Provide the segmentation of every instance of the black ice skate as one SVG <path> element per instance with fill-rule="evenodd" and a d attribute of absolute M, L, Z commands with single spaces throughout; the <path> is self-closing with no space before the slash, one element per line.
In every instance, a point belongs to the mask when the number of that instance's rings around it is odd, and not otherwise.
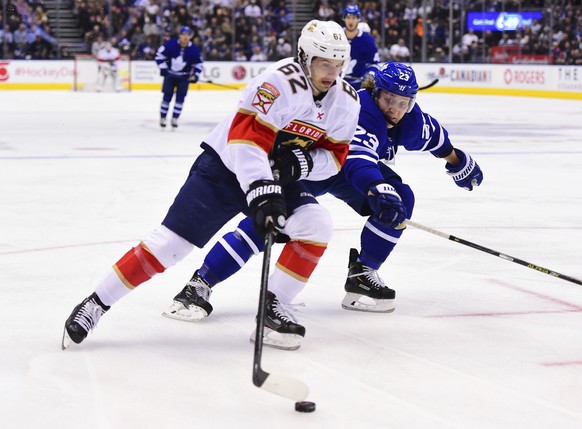
<path fill-rule="evenodd" d="M 166 117 L 161 117 L 160 120 L 160 127 L 162 128 L 166 128 L 167 121 Z"/>
<path fill-rule="evenodd" d="M 211 291 L 209 284 L 196 271 L 191 279 L 179 294 L 174 297 L 173 303 L 169 309 L 162 314 L 163 316 L 174 319 L 193 322 L 201 320 L 208 316 L 213 310 L 212 305 L 208 302 Z"/>
<path fill-rule="evenodd" d="M 87 336 L 89 332 L 94 329 L 102 315 L 109 310 L 110 307 L 103 304 L 95 292 L 78 304 L 75 308 L 65 323 L 62 342 L 62 349 L 64 350 L 69 347 L 71 343 L 80 344 Z"/>
<path fill-rule="evenodd" d="M 356 249 L 350 249 L 349 266 L 348 276 L 344 287 L 346 294 L 342 302 L 342 307 L 347 310 L 352 310 L 372 312 L 392 312 L 395 308 L 394 303 L 395 291 L 387 287 L 378 275 L 377 271 L 363 264 L 358 258 L 359 254 Z"/>
<path fill-rule="evenodd" d="M 299 324 L 293 314 L 293 304 L 282 304 L 272 292 L 267 291 L 267 301 L 265 311 L 265 319 L 263 343 L 266 346 L 286 350 L 295 350 L 299 348 L 301 344 L 301 340 L 305 335 L 305 327 Z M 256 333 L 253 333 L 249 339 L 254 344 Z"/>

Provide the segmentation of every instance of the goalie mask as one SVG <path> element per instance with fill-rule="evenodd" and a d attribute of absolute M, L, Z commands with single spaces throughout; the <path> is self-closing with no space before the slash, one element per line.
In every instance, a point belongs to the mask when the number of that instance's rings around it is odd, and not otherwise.
<path fill-rule="evenodd" d="M 299 61 L 305 73 L 309 78 L 311 73 L 310 68 L 313 58 L 318 57 L 330 60 L 341 60 L 344 64 L 344 68 L 348 65 L 350 58 L 350 45 L 340 25 L 332 21 L 325 21 L 313 20 L 304 26 L 298 41 L 298 53 Z"/>
<path fill-rule="evenodd" d="M 387 62 L 382 65 L 379 70 L 374 73 L 374 79 L 375 87 L 373 95 L 377 96 L 379 90 L 384 90 L 391 93 L 406 97 L 410 99 L 407 111 L 407 113 L 411 112 L 415 104 L 416 95 L 419 87 L 417 83 L 414 71 L 411 67 L 401 63 Z"/>

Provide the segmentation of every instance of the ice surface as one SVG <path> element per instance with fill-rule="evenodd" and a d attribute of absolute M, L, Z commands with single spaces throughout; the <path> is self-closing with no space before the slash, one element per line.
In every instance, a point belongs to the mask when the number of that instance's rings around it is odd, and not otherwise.
<path fill-rule="evenodd" d="M 335 233 L 328 250 L 300 298 L 308 305 L 298 317 L 308 330 L 300 351 L 264 350 L 263 369 L 302 380 L 310 386 L 309 400 L 318 403 L 315 414 L 296 413 L 292 402 L 257 389 L 251 382 L 253 347 L 248 341 L 256 312 L 261 259 L 256 257 L 238 274 L 213 290 L 214 314 L 200 323 L 184 323 L 160 316 L 201 261 L 205 251 L 197 250 L 175 267 L 136 289 L 108 312 L 86 342 L 64 352 L 59 349 L 63 324 L 73 307 L 92 291 L 96 282 L 119 257 L 144 234 L 160 222 L 181 185 L 206 133 L 236 105 L 237 91 L 189 93 L 177 132 L 158 128 L 159 91 L 110 94 L 1 91 L 0 96 L 0 422 L 1 428 L 136 428 L 373 428 L 572 429 L 582 427 L 582 287 L 409 227 L 380 275 L 397 291 L 396 312 L 386 315 L 341 310 L 349 247 L 359 247 L 359 232 L 364 221 L 331 196 L 321 200 L 334 214 Z M 427 154 L 398 153 L 395 168 L 416 193 L 415 221 L 570 276 L 582 278 L 582 102 L 569 100 L 433 94 L 419 94 L 419 104 L 449 129 L 453 143 L 473 155 L 484 171 L 484 185 L 470 193 L 458 188 L 444 172 L 443 162 Z"/>

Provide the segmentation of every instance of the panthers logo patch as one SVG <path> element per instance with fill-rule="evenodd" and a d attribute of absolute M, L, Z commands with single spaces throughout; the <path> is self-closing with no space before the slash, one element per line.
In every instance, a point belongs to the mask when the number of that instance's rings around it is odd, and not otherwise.
<path fill-rule="evenodd" d="M 281 95 L 277 88 L 265 81 L 257 90 L 257 92 L 254 97 L 252 104 L 253 107 L 263 114 L 267 114 L 277 98 Z"/>

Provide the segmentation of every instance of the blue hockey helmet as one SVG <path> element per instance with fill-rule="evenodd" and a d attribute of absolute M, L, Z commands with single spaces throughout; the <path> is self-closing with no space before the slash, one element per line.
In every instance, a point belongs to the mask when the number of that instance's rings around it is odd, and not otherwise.
<path fill-rule="evenodd" d="M 353 15 L 357 17 L 357 18 L 361 18 L 361 12 L 359 7 L 355 4 L 349 4 L 344 8 L 343 15 L 344 20 L 347 15 Z"/>
<path fill-rule="evenodd" d="M 417 92 L 419 88 L 414 71 L 410 66 L 400 63 L 392 62 L 388 62 L 381 65 L 379 69 L 374 73 L 375 93 L 379 90 L 384 90 L 411 99 L 408 110 L 409 113 L 414 106 Z"/>
<path fill-rule="evenodd" d="M 192 29 L 188 26 L 184 26 L 180 28 L 179 34 L 186 34 L 191 35 L 193 34 Z"/>

